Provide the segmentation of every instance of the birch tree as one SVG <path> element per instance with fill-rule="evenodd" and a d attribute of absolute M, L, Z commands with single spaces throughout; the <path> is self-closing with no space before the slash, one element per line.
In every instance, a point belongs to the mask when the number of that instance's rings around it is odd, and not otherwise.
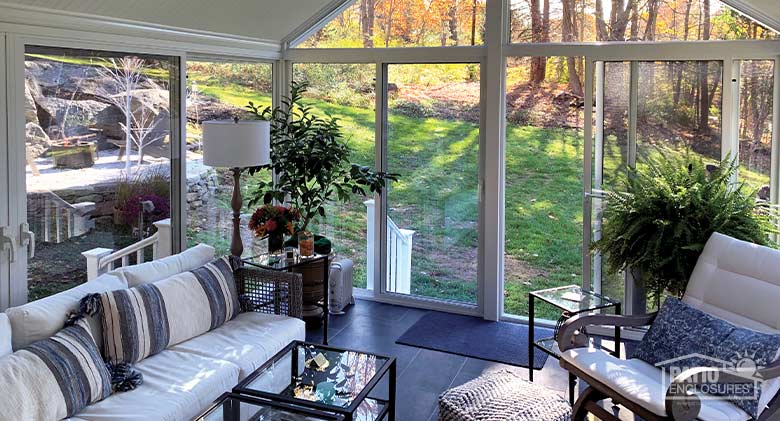
<path fill-rule="evenodd" d="M 143 142 L 152 130 L 147 130 L 150 123 L 148 116 L 144 110 L 146 108 L 142 103 L 139 117 L 135 115 L 133 107 L 134 92 L 138 89 L 143 77 L 145 66 L 144 60 L 133 56 L 127 56 L 119 59 L 111 58 L 104 62 L 98 71 L 101 76 L 114 82 L 101 86 L 102 94 L 117 107 L 125 117 L 125 122 L 120 124 L 125 134 L 125 171 L 129 174 L 132 165 L 131 156 L 134 144 L 139 144 L 139 165 L 141 160 L 140 150 L 143 146 Z"/>

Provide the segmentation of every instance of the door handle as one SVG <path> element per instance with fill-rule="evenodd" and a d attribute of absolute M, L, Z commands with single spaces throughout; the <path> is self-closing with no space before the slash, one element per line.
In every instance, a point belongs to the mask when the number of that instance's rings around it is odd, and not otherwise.
<path fill-rule="evenodd" d="M 10 233 L 9 227 L 0 227 L 0 250 L 10 250 L 10 261 L 11 263 L 15 262 L 16 258 L 16 244 L 15 239 Z"/>
<path fill-rule="evenodd" d="M 21 243 L 23 247 L 27 247 L 28 253 L 28 258 L 32 260 L 35 256 L 36 238 L 35 234 L 31 230 L 30 232 L 29 223 L 25 222 L 21 224 L 21 228 L 20 233 Z"/>

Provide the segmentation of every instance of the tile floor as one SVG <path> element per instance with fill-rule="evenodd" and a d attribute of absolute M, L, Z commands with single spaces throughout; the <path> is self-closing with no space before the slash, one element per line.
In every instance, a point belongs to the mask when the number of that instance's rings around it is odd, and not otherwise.
<path fill-rule="evenodd" d="M 437 399 L 440 393 L 451 387 L 462 384 L 488 371 L 506 369 L 516 372 L 524 378 L 529 377 L 527 369 L 398 344 L 394 341 L 428 311 L 361 300 L 357 300 L 356 305 L 349 307 L 345 315 L 331 316 L 329 343 L 333 346 L 362 350 L 397 357 L 397 421 L 424 421 L 437 419 Z M 557 391 L 563 396 L 567 396 L 567 373 L 558 366 L 557 359 L 548 358 L 544 368 L 535 373 L 535 381 Z M 307 340 L 317 342 L 322 340 L 321 329 L 311 329 L 307 334 Z M 382 384 L 377 392 L 377 396 L 385 396 L 386 384 Z"/>

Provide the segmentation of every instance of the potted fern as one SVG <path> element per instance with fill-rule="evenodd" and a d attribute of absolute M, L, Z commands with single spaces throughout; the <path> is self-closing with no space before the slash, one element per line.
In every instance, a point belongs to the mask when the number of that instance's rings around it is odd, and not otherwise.
<path fill-rule="evenodd" d="M 655 160 L 639 169 L 630 170 L 625 180 L 624 192 L 613 192 L 608 194 L 601 239 L 592 245 L 593 250 L 605 255 L 609 271 L 617 272 L 629 269 L 639 274 L 651 298 L 658 304 L 661 296 L 665 291 L 676 296 L 682 296 L 686 289 L 689 277 L 706 242 L 713 233 L 717 232 L 765 246 L 770 243 L 770 234 L 777 232 L 769 206 L 756 200 L 756 193 L 742 183 L 735 185 L 731 181 L 739 163 L 726 159 L 722 166 L 705 166 L 702 160 L 688 153 L 683 157 L 667 157 L 662 160 Z"/>

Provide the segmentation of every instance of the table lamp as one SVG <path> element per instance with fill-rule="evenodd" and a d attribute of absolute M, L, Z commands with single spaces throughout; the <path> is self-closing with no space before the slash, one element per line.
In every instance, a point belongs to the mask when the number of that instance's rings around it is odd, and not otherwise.
<path fill-rule="evenodd" d="M 233 212 L 233 231 L 231 243 L 231 254 L 237 263 L 243 252 L 243 246 L 240 231 L 240 213 L 243 202 L 240 187 L 240 176 L 243 170 L 249 167 L 261 166 L 270 164 L 270 122 L 261 120 L 240 120 L 236 118 L 232 120 L 215 120 L 203 122 L 203 164 L 211 167 L 228 168 L 232 170 L 234 182 L 231 204 Z"/>

